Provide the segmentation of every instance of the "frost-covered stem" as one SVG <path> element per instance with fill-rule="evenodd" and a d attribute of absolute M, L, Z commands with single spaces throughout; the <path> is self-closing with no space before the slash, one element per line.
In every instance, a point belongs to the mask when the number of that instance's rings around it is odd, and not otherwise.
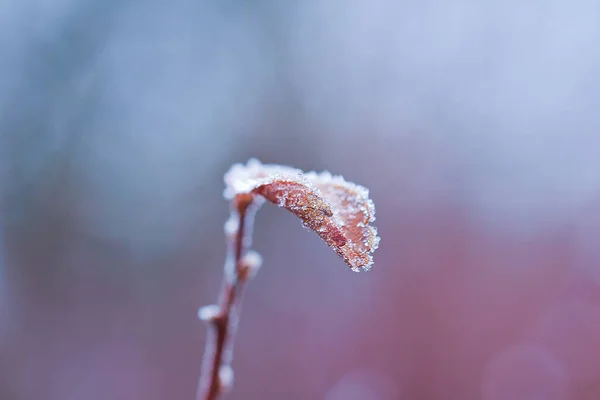
<path fill-rule="evenodd" d="M 252 277 L 260 265 L 260 257 L 256 253 L 249 251 L 251 241 L 253 220 L 257 205 L 257 200 L 253 194 L 242 194 L 235 197 L 231 204 L 231 216 L 225 226 L 225 231 L 227 238 L 227 255 L 224 268 L 224 277 L 218 304 L 204 307 L 199 310 L 199 317 L 210 324 L 202 367 L 197 396 L 197 400 L 215 400 L 233 384 L 233 371 L 231 367 L 235 334 L 239 319 L 243 290 L 247 281 Z"/>

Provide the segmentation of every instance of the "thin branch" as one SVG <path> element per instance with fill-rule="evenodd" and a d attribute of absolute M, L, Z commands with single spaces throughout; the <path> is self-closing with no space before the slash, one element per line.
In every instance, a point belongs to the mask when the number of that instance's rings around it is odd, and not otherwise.
<path fill-rule="evenodd" d="M 340 176 L 333 176 L 327 172 L 320 173 L 310 172 L 305 174 L 293 168 L 274 165 L 264 165 L 257 160 L 250 160 L 246 165 L 234 164 L 224 177 L 226 186 L 224 197 L 231 201 L 231 217 L 225 225 L 228 247 L 224 278 L 218 305 L 205 306 L 199 310 L 199 317 L 210 325 L 197 396 L 197 400 L 215 400 L 233 385 L 233 372 L 231 365 L 235 333 L 239 319 L 243 291 L 246 283 L 254 275 L 261 263 L 260 256 L 250 250 L 253 218 L 258 207 L 266 200 L 290 211 L 301 219 L 304 226 L 314 231 L 356 272 L 369 270 L 373 263 L 372 254 L 380 243 L 376 228 L 371 224 L 375 219 L 375 208 L 366 188 L 346 181 Z"/>
<path fill-rule="evenodd" d="M 224 268 L 224 278 L 218 304 L 204 307 L 199 310 L 199 317 L 210 324 L 197 396 L 197 400 L 215 400 L 233 384 L 233 372 L 231 365 L 235 335 L 239 319 L 243 290 L 247 282 L 260 266 L 260 256 L 256 253 L 250 251 L 254 215 L 260 199 L 251 194 L 239 194 L 231 201 L 231 215 L 229 220 L 225 225 L 228 247 L 226 260 Z"/>

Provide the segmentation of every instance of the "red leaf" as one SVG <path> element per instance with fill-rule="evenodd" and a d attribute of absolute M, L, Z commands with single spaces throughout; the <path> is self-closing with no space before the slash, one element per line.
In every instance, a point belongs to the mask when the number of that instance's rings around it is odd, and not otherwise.
<path fill-rule="evenodd" d="M 346 181 L 340 176 L 333 176 L 327 172 L 320 173 L 310 172 L 305 174 L 297 169 L 276 165 L 265 165 L 256 160 L 250 160 L 247 165 L 235 164 L 225 176 L 226 189 L 225 197 L 230 199 L 243 194 L 255 194 L 263 197 L 271 202 L 287 209 L 302 219 L 304 225 L 318 234 L 350 267 L 354 271 L 365 271 L 371 268 L 373 261 L 372 254 L 379 244 L 376 228 L 370 224 L 375 220 L 375 208 L 373 203 L 368 197 L 368 189 Z"/>

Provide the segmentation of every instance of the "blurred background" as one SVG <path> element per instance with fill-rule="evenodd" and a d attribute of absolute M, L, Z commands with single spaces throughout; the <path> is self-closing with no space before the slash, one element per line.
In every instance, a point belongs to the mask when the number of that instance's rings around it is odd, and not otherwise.
<path fill-rule="evenodd" d="M 215 301 L 221 279 L 225 248 L 223 224 L 229 214 L 221 178 L 232 163 L 254 158 L 311 170 L 329 170 L 370 188 L 382 240 L 371 272 L 355 274 L 291 214 L 267 204 L 257 215 L 253 247 L 264 256 L 263 268 L 247 289 L 235 354 L 235 387 L 227 399 L 424 400 L 596 400 L 600 398 L 600 72 L 600 3 L 592 0 L 550 1 L 312 0 L 298 1 L 174 0 L 166 3 L 138 0 L 2 0 L 0 8 L 0 400 L 194 399 L 207 329 L 197 318 L 197 308 Z"/>

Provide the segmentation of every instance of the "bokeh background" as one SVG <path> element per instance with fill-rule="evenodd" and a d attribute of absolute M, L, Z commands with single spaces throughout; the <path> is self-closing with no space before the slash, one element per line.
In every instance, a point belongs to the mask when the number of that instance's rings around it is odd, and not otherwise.
<path fill-rule="evenodd" d="M 222 228 L 229 209 L 222 196 L 222 176 L 231 164 L 256 156 L 263 161 L 331 171 L 370 188 L 382 241 L 371 272 L 355 274 L 291 214 L 267 204 L 257 215 L 254 248 L 264 256 L 264 267 L 248 287 L 235 353 L 235 386 L 228 399 L 422 400 L 596 400 L 600 398 L 600 72 L 600 3 L 593 0 L 548 1 L 318 0 L 293 1 L 175 0 L 168 2 L 133 0 L 2 0 L 0 10 L 0 400 L 194 399 L 207 329 L 196 317 L 197 307 L 214 302 L 221 281 L 225 247 Z"/>

